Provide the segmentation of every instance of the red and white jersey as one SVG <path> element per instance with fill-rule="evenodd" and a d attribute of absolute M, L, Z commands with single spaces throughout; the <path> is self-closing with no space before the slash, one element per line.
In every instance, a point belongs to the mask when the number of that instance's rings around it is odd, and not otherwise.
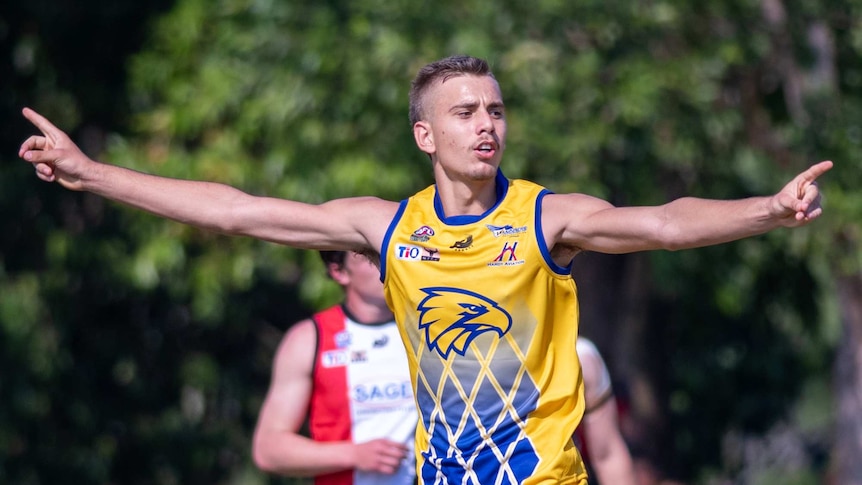
<path fill-rule="evenodd" d="M 313 378 L 314 385 L 309 412 L 309 426 L 311 437 L 319 441 L 338 441 L 347 440 L 358 443 L 378 438 L 386 438 L 405 443 L 412 450 L 418 414 L 413 396 L 406 355 L 395 321 L 376 324 L 361 324 L 346 316 L 341 306 L 335 306 L 313 315 L 318 335 Z M 409 485 L 415 482 L 415 459 L 412 453 L 402 461 L 400 470 L 392 476 L 351 470 L 315 477 L 315 485 Z"/>

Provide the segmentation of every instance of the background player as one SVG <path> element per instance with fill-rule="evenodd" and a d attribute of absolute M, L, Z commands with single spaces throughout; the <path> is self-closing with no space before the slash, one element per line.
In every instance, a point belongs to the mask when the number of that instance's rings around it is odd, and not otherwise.
<path fill-rule="evenodd" d="M 415 478 L 415 463 L 412 450 L 417 414 L 412 395 L 406 357 L 393 316 L 385 302 L 378 269 L 364 256 L 353 252 L 323 251 L 321 255 L 329 275 L 344 291 L 343 302 L 296 323 L 287 331 L 279 346 L 274 359 L 271 384 L 259 416 L 253 440 L 253 458 L 260 469 L 272 473 L 295 476 L 315 476 L 315 485 L 413 485 Z M 311 439 L 300 432 L 307 418 Z"/>

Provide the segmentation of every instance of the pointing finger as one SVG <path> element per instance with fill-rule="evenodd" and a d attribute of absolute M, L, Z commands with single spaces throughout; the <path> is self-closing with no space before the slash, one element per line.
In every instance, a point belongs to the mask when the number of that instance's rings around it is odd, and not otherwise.
<path fill-rule="evenodd" d="M 60 130 L 46 118 L 30 108 L 25 107 L 22 111 L 23 116 L 38 128 L 46 137 L 50 137 L 55 142 L 61 137 L 63 132 Z"/>
<path fill-rule="evenodd" d="M 799 201 L 797 204 L 798 210 L 805 212 L 809 212 L 817 207 L 820 195 L 819 188 L 815 180 L 833 167 L 832 161 L 823 161 L 811 166 L 797 176 L 796 197 Z"/>
<path fill-rule="evenodd" d="M 801 175 L 803 182 L 808 183 L 812 183 L 819 177 L 828 171 L 833 167 L 833 161 L 822 161 L 806 169 Z"/>

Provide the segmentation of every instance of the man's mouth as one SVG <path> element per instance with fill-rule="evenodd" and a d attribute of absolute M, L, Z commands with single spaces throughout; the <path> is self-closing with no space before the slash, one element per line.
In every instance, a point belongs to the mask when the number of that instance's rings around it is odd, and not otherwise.
<path fill-rule="evenodd" d="M 496 151 L 497 147 L 495 143 L 491 142 L 483 142 L 476 146 L 475 150 L 482 156 L 488 158 L 494 155 Z"/>

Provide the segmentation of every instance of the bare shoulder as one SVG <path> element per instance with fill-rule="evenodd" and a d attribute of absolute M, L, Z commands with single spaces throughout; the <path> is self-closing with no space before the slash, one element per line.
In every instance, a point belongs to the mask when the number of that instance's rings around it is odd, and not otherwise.
<path fill-rule="evenodd" d="M 316 345 L 316 330 L 314 322 L 310 317 L 299 321 L 291 325 L 285 333 L 285 334 L 279 347 L 292 347 Z"/>
<path fill-rule="evenodd" d="M 594 344 L 590 341 L 583 337 L 578 337 L 577 343 L 576 347 L 584 378 L 585 386 L 595 386 L 598 380 L 598 376 L 602 365 L 600 354 Z"/>
<path fill-rule="evenodd" d="M 548 194 L 542 201 L 542 226 L 546 241 L 551 247 L 561 244 L 573 245 L 577 247 L 583 248 L 582 234 L 584 234 L 588 226 L 587 222 L 590 217 L 604 210 L 615 207 L 608 202 L 593 196 L 579 193 L 569 193 L 567 194 Z"/>
<path fill-rule="evenodd" d="M 394 201 L 386 200 L 376 197 L 367 196 L 361 197 L 353 198 L 351 202 L 361 208 L 361 217 L 374 221 L 377 226 L 381 225 L 387 227 L 392 220 L 396 213 L 400 204 Z"/>
<path fill-rule="evenodd" d="M 363 196 L 330 200 L 323 204 L 330 211 L 336 211 L 348 217 L 343 218 L 349 226 L 345 228 L 359 233 L 364 236 L 366 244 L 375 251 L 379 250 L 387 230 L 399 207 L 399 202 L 392 201 L 370 196 Z M 360 251 L 365 248 L 353 248 Z"/>
<path fill-rule="evenodd" d="M 317 333 L 314 322 L 309 318 L 294 323 L 285 333 L 278 347 L 275 362 L 276 368 L 290 368 L 310 372 L 312 367 L 314 356 L 317 346 Z"/>
<path fill-rule="evenodd" d="M 574 212 L 577 214 L 588 214 L 613 207 L 613 205 L 602 199 L 582 193 L 573 193 L 559 194 L 553 193 L 547 195 L 542 202 L 543 214 L 550 213 L 564 215 L 568 215 Z"/>
<path fill-rule="evenodd" d="M 321 205 L 339 207 L 349 211 L 368 210 L 384 212 L 390 211 L 394 216 L 394 212 L 398 209 L 399 202 L 388 200 L 373 196 L 358 196 L 352 197 L 333 199 Z"/>

